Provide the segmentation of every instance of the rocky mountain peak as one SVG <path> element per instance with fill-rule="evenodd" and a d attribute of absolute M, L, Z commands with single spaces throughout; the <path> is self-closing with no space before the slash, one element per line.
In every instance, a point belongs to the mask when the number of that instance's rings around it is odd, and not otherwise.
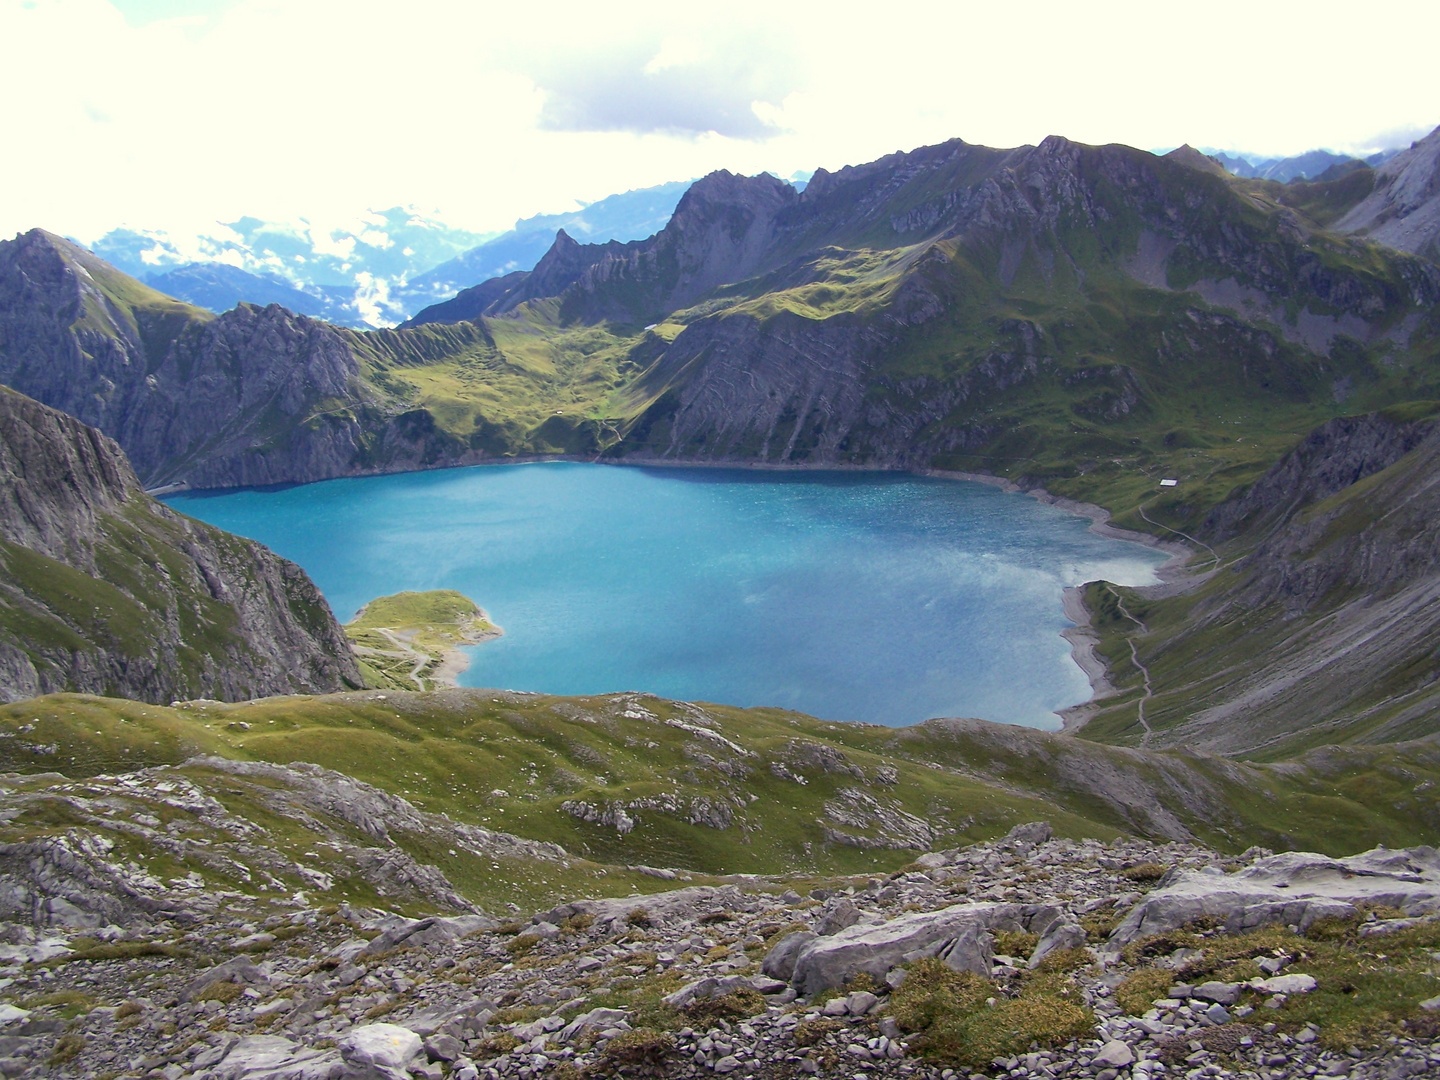
<path fill-rule="evenodd" d="M 730 224 L 743 227 L 756 220 L 769 220 L 782 208 L 795 202 L 799 196 L 792 186 L 766 173 L 750 178 L 719 169 L 693 184 L 682 197 L 665 231 L 689 232 L 697 227 L 703 228 L 721 216 Z"/>
<path fill-rule="evenodd" d="M 1186 143 L 1162 156 L 1167 160 L 1191 168 L 1221 176 L 1226 176 L 1227 172 L 1222 165 L 1213 158 L 1206 155 Z"/>

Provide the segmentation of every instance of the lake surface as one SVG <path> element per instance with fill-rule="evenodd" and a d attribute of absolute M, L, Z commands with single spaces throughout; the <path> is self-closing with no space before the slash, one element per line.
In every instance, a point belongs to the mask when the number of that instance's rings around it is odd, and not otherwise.
<path fill-rule="evenodd" d="M 182 512 L 266 544 L 306 568 L 343 622 L 375 596 L 406 590 L 455 588 L 484 607 L 506 636 L 471 649 L 463 684 L 574 695 L 639 689 L 671 698 L 791 708 L 825 718 L 900 725 L 938 716 L 969 716 L 1054 729 L 1057 710 L 1089 699 L 1089 686 L 1063 638 L 1062 589 L 1098 577 L 1125 584 L 1149 584 L 1165 557 L 1146 547 L 1095 535 L 1084 518 L 981 484 L 873 473 L 783 473 L 546 463 L 483 467 L 336 480 L 290 488 L 183 494 L 165 500 Z"/>

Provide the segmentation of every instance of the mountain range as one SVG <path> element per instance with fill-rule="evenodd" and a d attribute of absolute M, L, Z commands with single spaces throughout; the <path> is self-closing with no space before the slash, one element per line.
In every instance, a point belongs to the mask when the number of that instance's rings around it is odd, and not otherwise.
<path fill-rule="evenodd" d="M 485 235 L 459 229 L 401 207 L 375 212 L 358 225 L 329 229 L 306 222 L 285 225 L 248 217 L 218 225 L 215 234 L 183 239 L 158 231 L 120 228 L 103 235 L 91 248 L 115 267 L 173 297 L 219 314 L 243 302 L 261 305 L 277 302 L 291 311 L 360 329 L 391 325 L 464 288 L 517 269 L 530 270 L 549 247 L 557 229 L 565 228 L 588 240 L 627 240 L 647 237 L 662 228 L 689 182 L 673 182 L 613 195 L 570 212 L 538 215 L 518 221 L 507 232 Z"/>
<path fill-rule="evenodd" d="M 464 290 L 397 329 L 355 332 L 271 305 L 245 304 L 218 316 L 158 293 L 74 244 L 39 230 L 0 245 L 0 380 L 116 438 L 145 484 L 223 487 L 560 455 L 618 461 L 880 468 L 987 475 L 1020 488 L 1106 507 L 1116 524 L 1186 541 L 1198 554 L 1191 580 L 1155 592 L 1088 585 L 1093 653 L 1105 672 L 1095 701 L 1071 718 L 1085 739 L 1156 750 L 1201 746 L 1223 754 L 1289 760 L 1326 742 L 1392 743 L 1435 735 L 1438 622 L 1432 497 L 1440 375 L 1440 266 L 1432 259 L 1438 131 L 1387 162 L 1291 183 L 1239 178 L 1188 146 L 1161 157 L 1123 146 L 1087 146 L 1054 136 L 1035 146 L 996 150 L 955 141 L 812 177 L 803 190 L 773 177 L 714 173 L 688 187 L 661 230 L 641 240 L 582 243 L 562 228 L 538 263 Z"/>

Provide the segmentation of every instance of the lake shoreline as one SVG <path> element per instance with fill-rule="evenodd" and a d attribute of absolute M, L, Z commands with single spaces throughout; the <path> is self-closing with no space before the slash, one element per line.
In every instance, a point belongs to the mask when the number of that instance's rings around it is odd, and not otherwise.
<path fill-rule="evenodd" d="M 1088 531 L 1103 538 L 1141 545 L 1169 556 L 1154 572 L 1160 583 L 1143 587 L 1180 591 L 1191 585 L 1195 573 L 1187 567 L 1195 552 L 1186 544 L 1110 524 L 1111 512 L 1102 506 L 1056 495 L 1039 486 L 1027 487 L 993 474 L 911 467 L 906 468 L 869 464 L 823 463 L 771 463 L 748 461 L 703 461 L 633 455 L 619 460 L 556 454 L 466 462 L 427 468 L 368 470 L 326 479 L 347 479 L 494 466 L 556 463 L 591 464 L 672 470 L 699 469 L 762 472 L 887 474 L 983 484 L 1009 494 L 1023 494 L 1068 513 L 1088 519 Z M 1063 732 L 1077 731 L 1095 710 L 1092 706 L 1115 692 L 1105 663 L 1098 652 L 1098 638 L 1077 587 L 1062 592 L 1062 612 L 1074 625 L 1059 632 L 1070 646 L 1071 660 L 1086 677 L 1092 695 L 1086 701 L 1054 711 Z M 471 665 L 471 658 L 458 647 L 447 650 L 433 676 L 438 685 L 459 686 L 459 678 Z M 164 495 L 227 494 L 245 489 L 239 488 L 169 490 Z M 253 487 L 249 490 L 267 491 L 307 485 L 294 484 Z M 481 644 L 487 637 L 464 645 Z"/>

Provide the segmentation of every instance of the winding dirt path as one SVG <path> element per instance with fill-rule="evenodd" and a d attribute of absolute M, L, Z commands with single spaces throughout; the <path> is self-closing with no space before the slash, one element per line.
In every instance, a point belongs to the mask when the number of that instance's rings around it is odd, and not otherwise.
<path fill-rule="evenodd" d="M 1133 663 L 1142 675 L 1144 683 L 1144 693 L 1138 704 L 1138 718 L 1144 732 L 1140 744 L 1142 749 L 1148 745 L 1153 735 L 1145 711 L 1146 704 L 1153 696 L 1151 677 L 1148 667 L 1140 660 L 1134 635 L 1127 633 L 1126 638 L 1130 648 Z M 1111 584 L 1107 582 L 1106 587 L 1116 601 L 1119 612 L 1139 628 L 1140 633 L 1148 635 L 1148 627 L 1125 607 L 1123 600 Z"/>
<path fill-rule="evenodd" d="M 1148 523 L 1169 532 L 1205 549 L 1212 557 L 1212 565 L 1207 569 L 1212 570 L 1217 569 L 1220 563 L 1218 553 L 1209 545 L 1187 534 L 1151 519 L 1146 513 L 1144 503 L 1141 503 L 1137 508 L 1139 515 Z"/>

